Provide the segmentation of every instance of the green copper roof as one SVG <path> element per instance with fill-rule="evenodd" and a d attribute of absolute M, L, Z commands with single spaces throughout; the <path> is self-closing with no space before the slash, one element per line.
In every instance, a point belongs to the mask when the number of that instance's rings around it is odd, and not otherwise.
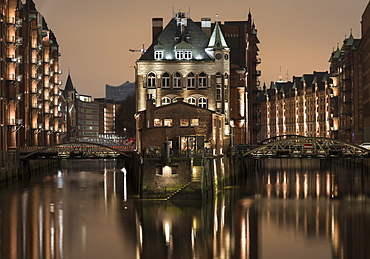
<path fill-rule="evenodd" d="M 349 37 L 348 39 L 347 37 L 346 46 L 352 46 L 354 43 L 354 39 L 352 33 L 351 33 Z"/>
<path fill-rule="evenodd" d="M 184 41 L 181 41 L 181 42 L 175 45 L 175 49 L 179 50 L 183 50 L 192 49 L 192 45 Z"/>
<path fill-rule="evenodd" d="M 208 48 L 219 49 L 228 49 L 228 48 L 227 44 L 220 27 L 218 21 L 216 21 L 215 27 L 212 33 L 208 46 Z"/>
<path fill-rule="evenodd" d="M 164 50 L 164 46 L 159 43 L 158 44 L 154 46 L 154 50 Z"/>

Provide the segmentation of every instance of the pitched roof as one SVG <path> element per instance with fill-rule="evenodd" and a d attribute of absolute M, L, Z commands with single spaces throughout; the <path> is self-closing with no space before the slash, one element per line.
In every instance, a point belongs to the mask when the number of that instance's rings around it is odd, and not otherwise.
<path fill-rule="evenodd" d="M 218 21 L 216 21 L 215 27 L 213 31 L 209 41 L 208 48 L 219 49 L 228 49 L 228 46 L 222 32 L 220 27 Z"/>
<path fill-rule="evenodd" d="M 175 60 L 175 50 L 178 50 L 182 48 L 185 50 L 190 49 L 192 50 L 192 60 L 212 60 L 212 58 L 206 53 L 206 49 L 208 45 L 209 41 L 208 37 L 206 36 L 197 24 L 187 17 L 173 17 L 171 20 L 163 30 L 157 37 L 152 44 L 142 56 L 139 60 L 142 61 L 149 61 L 154 60 L 154 50 L 163 50 L 163 60 L 168 61 Z M 181 22 L 178 21 L 182 18 Z"/>
<path fill-rule="evenodd" d="M 72 82 L 70 74 L 68 74 L 67 80 L 66 82 L 65 91 L 75 91 L 75 89 Z"/>

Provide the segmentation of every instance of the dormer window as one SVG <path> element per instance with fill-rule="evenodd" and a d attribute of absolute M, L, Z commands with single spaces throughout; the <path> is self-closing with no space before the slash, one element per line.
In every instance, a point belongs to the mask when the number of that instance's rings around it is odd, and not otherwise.
<path fill-rule="evenodd" d="M 183 51 L 181 50 L 177 51 L 176 52 L 176 59 L 183 59 Z"/>
<path fill-rule="evenodd" d="M 192 51 L 190 50 L 176 50 L 176 59 L 181 60 L 183 59 L 188 60 L 192 59 Z"/>
<path fill-rule="evenodd" d="M 187 50 L 185 51 L 184 52 L 184 59 L 189 60 L 192 58 L 192 51 L 191 50 Z"/>
<path fill-rule="evenodd" d="M 154 59 L 159 60 L 163 59 L 163 50 L 156 50 L 154 53 Z"/>

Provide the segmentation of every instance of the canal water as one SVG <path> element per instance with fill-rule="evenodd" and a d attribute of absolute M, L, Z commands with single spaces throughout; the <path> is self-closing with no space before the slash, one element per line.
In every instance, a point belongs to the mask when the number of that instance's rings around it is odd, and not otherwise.
<path fill-rule="evenodd" d="M 64 160 L 61 168 L 0 189 L 0 259 L 54 258 L 75 259 L 128 259 L 197 258 L 201 259 L 214 258 L 273 259 L 286 258 L 314 259 L 345 258 L 369 258 L 370 250 L 368 239 L 370 231 L 370 178 L 366 171 L 343 160 L 337 161 L 314 159 L 257 159 L 248 176 L 240 178 L 235 186 L 226 186 L 210 201 L 205 204 L 197 202 L 167 202 L 151 200 L 140 200 L 131 194 L 130 173 L 122 169 L 122 165 L 115 160 Z"/>

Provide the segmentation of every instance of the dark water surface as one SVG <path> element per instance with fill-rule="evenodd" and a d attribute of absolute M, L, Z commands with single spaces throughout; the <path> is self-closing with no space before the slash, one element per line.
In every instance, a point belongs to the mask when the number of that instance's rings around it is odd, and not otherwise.
<path fill-rule="evenodd" d="M 7 187 L 0 188 L 0 259 L 52 258 L 79 259 L 192 258 L 249 258 L 253 259 L 286 258 L 318 258 L 323 259 L 336 258 L 355 259 L 370 258 L 370 199 L 370 175 L 361 168 L 317 159 L 264 159 L 257 162 L 251 176 L 239 179 L 237 186 L 226 186 L 212 201 L 202 205 L 196 202 L 170 202 L 139 200 L 131 195 L 128 186 L 130 171 L 126 177 L 115 160 L 66 160 L 62 168 Z"/>

